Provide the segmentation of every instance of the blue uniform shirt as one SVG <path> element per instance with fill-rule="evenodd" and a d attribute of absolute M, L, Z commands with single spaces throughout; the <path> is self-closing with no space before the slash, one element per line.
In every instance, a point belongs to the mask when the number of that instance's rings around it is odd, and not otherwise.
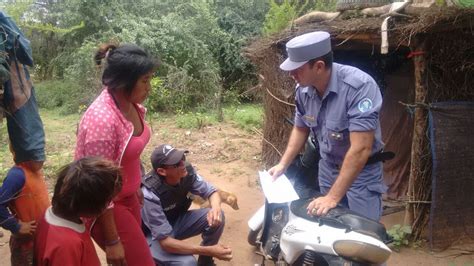
<path fill-rule="evenodd" d="M 382 97 L 378 85 L 368 74 L 354 67 L 333 63 L 330 79 L 327 89 L 322 98 L 318 95 L 315 88 L 298 86 L 296 92 L 296 103 L 295 126 L 310 128 L 319 141 L 321 159 L 319 163 L 319 183 L 322 194 L 326 194 L 339 175 L 339 169 L 350 146 L 349 133 L 354 132 L 375 131 L 375 137 L 371 154 L 378 152 L 383 148 L 379 118 L 379 113 L 382 103 Z M 374 220 L 380 219 L 382 211 L 381 194 L 385 192 L 387 188 L 383 183 L 382 172 L 382 162 L 365 166 L 346 193 L 348 208 Z"/>
<path fill-rule="evenodd" d="M 358 131 L 375 131 L 375 140 L 372 149 L 372 155 L 383 148 L 379 118 L 379 113 L 382 103 L 382 97 L 378 86 L 371 76 L 360 70 L 354 67 L 333 63 L 330 80 L 326 91 L 321 100 L 314 87 L 302 87 L 298 86 L 296 93 L 295 127 L 307 127 L 311 129 L 319 141 L 321 158 L 332 164 L 341 165 L 347 151 L 350 145 L 349 132 Z"/>

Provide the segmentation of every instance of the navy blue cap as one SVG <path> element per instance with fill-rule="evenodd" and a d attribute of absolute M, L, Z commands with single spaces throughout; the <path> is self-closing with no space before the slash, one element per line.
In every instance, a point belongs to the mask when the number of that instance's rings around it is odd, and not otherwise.
<path fill-rule="evenodd" d="M 175 148 L 168 144 L 163 144 L 155 148 L 151 155 L 151 162 L 152 166 L 155 170 L 160 167 L 166 165 L 173 165 L 179 163 L 180 161 L 183 157 L 184 153 L 186 153 L 189 151 L 185 150 L 179 150 Z"/>

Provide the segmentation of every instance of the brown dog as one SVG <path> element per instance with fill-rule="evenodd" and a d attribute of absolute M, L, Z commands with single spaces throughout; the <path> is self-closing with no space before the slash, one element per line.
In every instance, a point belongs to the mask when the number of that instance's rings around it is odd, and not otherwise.
<path fill-rule="evenodd" d="M 234 193 L 224 191 L 219 189 L 217 192 L 218 192 L 221 198 L 222 203 L 224 203 L 228 205 L 234 209 L 234 210 L 238 210 L 239 208 L 237 201 L 237 197 Z M 193 203 L 194 203 L 200 206 L 200 208 L 206 208 L 210 206 L 209 200 L 205 200 L 199 196 L 193 195 Z"/>

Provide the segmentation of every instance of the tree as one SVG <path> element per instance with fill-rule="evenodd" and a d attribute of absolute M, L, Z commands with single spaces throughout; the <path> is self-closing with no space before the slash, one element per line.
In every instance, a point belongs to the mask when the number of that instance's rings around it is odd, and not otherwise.
<path fill-rule="evenodd" d="M 186 111 L 196 107 L 208 108 L 227 95 L 236 95 L 256 81 L 252 65 L 241 56 L 241 50 L 250 38 L 259 34 L 269 5 L 266 1 L 254 0 L 167 0 L 155 1 L 137 0 L 133 2 L 113 0 L 108 1 L 90 0 L 77 0 L 65 1 L 45 0 L 32 3 L 26 8 L 17 12 L 20 18 L 28 17 L 30 21 L 24 25 L 28 30 L 27 36 L 31 39 L 36 62 L 35 77 L 41 79 L 62 79 L 67 87 L 73 84 L 75 90 L 70 109 L 74 111 L 74 104 L 86 104 L 94 98 L 97 89 L 100 70 L 94 65 L 92 57 L 99 44 L 112 41 L 116 43 L 134 43 L 147 49 L 151 54 L 159 56 L 162 63 L 157 73 L 160 85 L 154 91 L 154 101 L 149 102 L 151 109 L 171 111 Z"/>

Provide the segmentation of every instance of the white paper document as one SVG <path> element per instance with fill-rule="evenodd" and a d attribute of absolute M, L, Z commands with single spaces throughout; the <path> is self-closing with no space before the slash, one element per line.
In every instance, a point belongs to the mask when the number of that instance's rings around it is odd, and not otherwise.
<path fill-rule="evenodd" d="M 264 193 L 269 203 L 283 203 L 293 201 L 299 199 L 297 194 L 292 185 L 288 179 L 284 174 L 279 177 L 273 182 L 271 175 L 266 171 L 259 171 L 260 183 L 262 187 Z"/>

